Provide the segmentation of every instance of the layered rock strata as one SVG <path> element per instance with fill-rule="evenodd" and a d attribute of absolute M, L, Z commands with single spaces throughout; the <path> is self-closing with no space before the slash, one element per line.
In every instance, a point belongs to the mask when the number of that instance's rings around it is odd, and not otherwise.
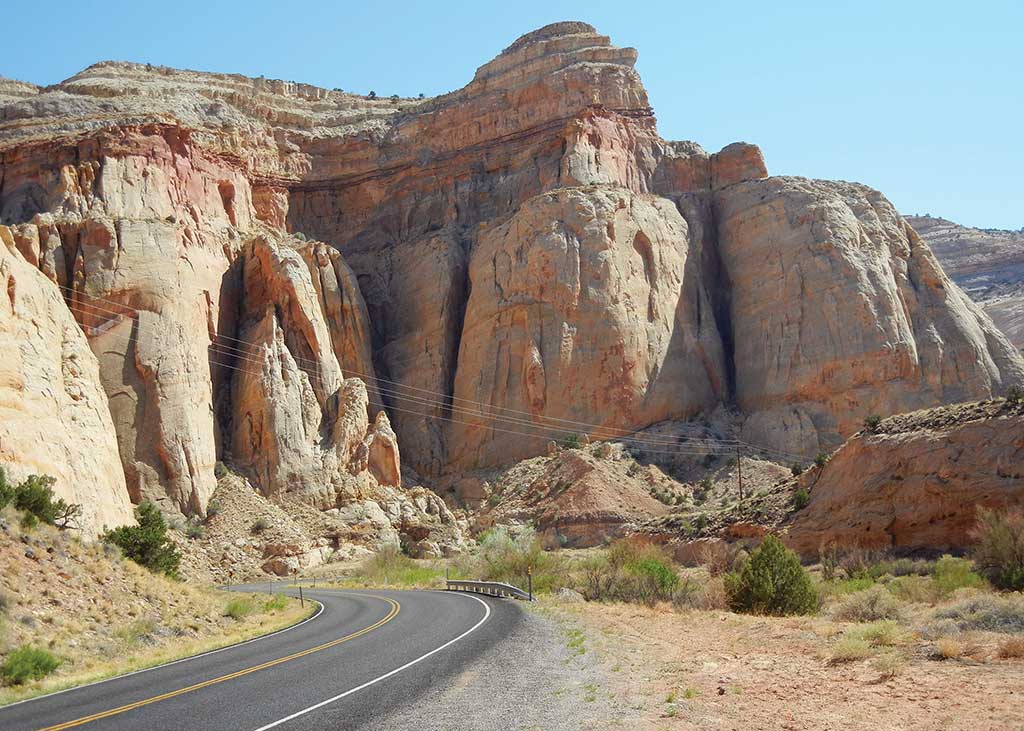
<path fill-rule="evenodd" d="M 686 419 L 734 402 L 748 418 L 747 440 L 806 456 L 841 442 L 868 412 L 891 413 L 952 400 L 989 397 L 1024 378 L 1021 356 L 944 274 L 926 246 L 880 194 L 862 186 L 769 176 L 760 150 L 740 142 L 711 155 L 694 143 L 661 140 L 630 49 L 619 49 L 585 23 L 559 23 L 525 35 L 484 66 L 465 88 L 434 99 L 369 98 L 295 83 L 118 63 L 100 63 L 51 88 L 0 83 L 0 223 L 8 225 L 17 255 L 43 273 L 37 280 L 60 294 L 96 352 L 129 494 L 202 515 L 215 486 L 213 467 L 220 458 L 238 466 L 266 496 L 301 495 L 320 508 L 336 509 L 372 485 L 400 483 L 404 460 L 420 477 L 469 470 L 541 453 L 548 441 L 581 431 L 597 438 L 628 433 L 665 419 Z"/>

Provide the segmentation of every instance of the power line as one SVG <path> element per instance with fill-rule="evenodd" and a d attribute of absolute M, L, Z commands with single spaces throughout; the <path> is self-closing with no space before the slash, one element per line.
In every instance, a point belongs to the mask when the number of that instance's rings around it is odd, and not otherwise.
<path fill-rule="evenodd" d="M 342 376 L 347 373 L 376 383 L 378 391 L 393 399 L 424 407 L 433 407 L 467 416 L 479 416 L 483 419 L 568 435 L 578 434 L 579 430 L 537 422 L 551 421 L 585 427 L 597 440 L 608 439 L 637 445 L 646 449 L 652 446 L 713 450 L 742 446 L 752 451 L 785 459 L 805 459 L 805 456 L 736 439 L 688 437 L 663 438 L 656 436 L 637 436 L 637 432 L 620 427 L 609 427 L 585 422 L 546 416 L 471 400 L 392 381 L 373 375 L 364 374 L 348 369 L 342 369 Z M 225 357 L 262 364 L 263 360 L 253 360 L 247 350 L 255 345 L 219 332 L 210 343 L 210 349 Z M 95 302 L 104 302 L 119 309 L 111 310 L 86 301 L 66 305 L 73 311 L 86 316 L 107 315 L 115 318 L 142 312 L 108 299 L 84 295 Z M 478 423 L 456 420 L 434 413 L 413 412 L 382 403 L 382 407 L 417 414 L 426 418 L 443 419 L 456 423 L 495 429 Z M 298 366 L 305 364 L 322 388 L 319 362 L 289 353 Z M 528 416 L 529 420 L 492 413 L 487 411 L 503 412 Z M 77 295 L 85 294 L 58 283 L 59 288 Z M 402 390 L 419 392 L 440 398 L 411 395 Z M 244 348 L 233 346 L 220 340 L 240 343 Z M 227 363 L 210 361 L 219 366 L 231 368 Z M 461 403 L 473 404 L 477 409 L 464 408 Z M 625 433 L 607 434 L 601 433 L 617 430 Z M 391 385 L 395 388 L 383 387 L 381 383 Z M 677 450 L 659 453 L 679 453 Z"/>

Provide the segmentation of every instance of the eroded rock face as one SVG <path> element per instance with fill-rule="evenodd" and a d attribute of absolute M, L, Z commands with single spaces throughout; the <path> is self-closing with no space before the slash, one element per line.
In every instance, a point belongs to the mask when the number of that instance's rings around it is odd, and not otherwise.
<path fill-rule="evenodd" d="M 483 414 L 461 409 L 450 440 L 452 464 L 466 468 L 492 465 L 541 453 L 554 432 L 529 426 L 543 416 L 633 430 L 661 420 L 688 417 L 712 405 L 724 395 L 722 346 L 712 317 L 710 300 L 701 277 L 699 248 L 691 244 L 686 222 L 667 199 L 634 195 L 619 187 L 566 188 L 528 201 L 509 221 L 481 235 L 470 265 L 471 294 L 468 302 L 455 385 L 456 409 L 460 403 L 481 402 L 493 408 Z M 517 418 L 525 435 L 503 433 L 508 418 Z M 487 419 L 490 413 L 500 414 L 498 422 Z"/>
<path fill-rule="evenodd" d="M 856 430 L 863 416 L 994 394 L 1024 376 L 1022 359 L 941 272 L 927 248 L 878 193 L 862 186 L 770 177 L 758 148 L 739 142 L 711 155 L 694 143 L 661 140 L 630 48 L 620 49 L 585 23 L 558 23 L 523 36 L 480 69 L 467 87 L 433 99 L 375 99 L 288 82 L 115 63 L 98 64 L 50 89 L 6 83 L 0 89 L 0 223 L 11 224 L 14 250 L 57 285 L 97 354 L 129 494 L 202 515 L 215 485 L 212 468 L 219 458 L 237 464 L 266 495 L 300 494 L 330 510 L 374 484 L 400 485 L 403 460 L 419 474 L 432 477 L 541 454 L 570 428 L 596 437 L 689 417 L 735 402 L 747 415 L 747 440 L 808 455 Z M 500 409 L 501 422 L 480 417 L 480 409 Z"/>
<path fill-rule="evenodd" d="M 1024 348 L 1024 228 L 1018 231 L 971 228 L 942 218 L 930 216 L 906 216 L 907 220 L 928 244 L 949 276 L 976 302 L 981 305 L 996 325 L 1017 348 Z"/>
<path fill-rule="evenodd" d="M 866 186 L 793 178 L 770 178 L 719 189 L 715 198 L 722 264 L 731 285 L 731 322 L 736 368 L 736 403 L 752 416 L 745 434 L 750 441 L 808 454 L 818 447 L 831 448 L 858 428 L 865 415 L 906 411 L 937 403 L 987 398 L 1024 378 L 1024 366 L 1018 353 L 992 323 L 944 274 L 931 252 L 882 195 Z"/>
<path fill-rule="evenodd" d="M 322 245 L 263 237 L 254 241 L 244 253 L 239 341 L 244 344 L 237 354 L 232 396 L 232 461 L 243 470 L 252 473 L 264 494 L 273 496 L 293 491 L 307 497 L 323 508 L 333 507 L 339 499 L 353 498 L 368 479 L 367 467 L 387 484 L 400 484 L 400 466 L 397 445 L 385 415 L 377 419 L 371 432 L 368 420 L 369 395 L 364 380 L 345 377 L 337 355 L 370 370 L 365 341 L 361 337 L 367 327 L 365 307 L 343 262 L 331 258 Z"/>
<path fill-rule="evenodd" d="M 16 251 L 10 229 L 0 226 L 0 417 L 0 462 L 13 482 L 32 474 L 47 474 L 56 478 L 55 493 L 69 502 L 83 505 L 80 528 L 92 537 L 104 528 L 135 522 L 117 450 L 114 429 L 100 382 L 98 363 L 78 325 L 66 307 L 58 289 Z"/>
<path fill-rule="evenodd" d="M 1000 400 L 938 408 L 885 419 L 876 433 L 858 433 L 841 447 L 822 470 L 803 475 L 800 483 L 811 492 L 810 504 L 796 514 L 786 533 L 789 544 L 806 558 L 815 558 L 822 547 L 913 550 L 917 549 L 963 550 L 972 542 L 969 535 L 979 506 L 997 509 L 1019 506 L 1024 498 L 1024 470 L 1019 459 L 1024 449 L 1024 410 Z"/>

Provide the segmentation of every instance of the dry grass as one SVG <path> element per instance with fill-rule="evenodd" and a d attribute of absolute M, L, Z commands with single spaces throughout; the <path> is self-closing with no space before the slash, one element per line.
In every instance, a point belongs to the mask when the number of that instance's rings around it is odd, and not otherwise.
<path fill-rule="evenodd" d="M 1000 642 L 997 652 L 998 657 L 1002 659 L 1024 659 L 1024 637 L 1019 636 L 1009 638 Z"/>
<path fill-rule="evenodd" d="M 155 575 L 98 544 L 85 542 L 42 526 L 25 535 L 29 543 L 21 543 L 21 530 L 9 519 L 7 532 L 0 530 L 0 563 L 4 568 L 6 606 L 0 612 L 0 660 L 16 647 L 28 644 L 45 649 L 62 660 L 59 668 L 50 677 L 14 688 L 0 688 L 0 704 L 151 666 L 196 653 L 224 646 L 288 626 L 311 613 L 312 607 L 301 608 L 296 600 L 246 599 L 254 604 L 252 613 L 237 620 L 223 616 L 230 597 L 217 590 L 174 581 Z M 36 558 L 24 556 L 29 547 Z"/>

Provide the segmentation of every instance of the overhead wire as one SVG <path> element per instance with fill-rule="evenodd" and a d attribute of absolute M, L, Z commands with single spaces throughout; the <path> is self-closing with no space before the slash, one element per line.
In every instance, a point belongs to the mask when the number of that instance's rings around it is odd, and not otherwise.
<path fill-rule="evenodd" d="M 580 434 L 580 430 L 544 423 L 548 421 L 579 426 L 595 439 L 623 442 L 652 453 L 691 455 L 702 455 L 712 451 L 724 453 L 741 449 L 782 459 L 806 459 L 805 456 L 736 439 L 695 437 L 683 435 L 665 438 L 654 435 L 639 435 L 622 427 L 612 427 L 556 417 L 540 416 L 524 411 L 493 405 L 401 383 L 346 368 L 342 373 L 372 381 L 381 394 L 391 399 L 426 408 L 432 407 L 457 414 L 509 425 L 542 430 L 564 436 Z M 60 289 L 89 299 L 66 304 L 71 310 L 87 317 L 103 316 L 118 317 L 137 314 L 141 311 L 106 298 L 94 297 L 57 283 Z M 218 355 L 230 359 L 262 364 L 263 359 L 253 359 L 247 349 L 254 344 L 218 332 L 208 347 Z M 400 408 L 394 404 L 374 402 L 381 408 L 507 433 L 541 439 L 552 439 L 552 436 L 510 430 L 474 421 L 454 419 L 447 415 Z M 318 379 L 321 366 L 319 362 L 290 353 L 293 360 Z M 243 370 L 210 358 L 211 364 L 238 371 Z M 118 309 L 101 308 L 96 302 L 103 302 Z M 423 393 L 438 398 L 429 398 L 404 391 Z M 472 404 L 476 409 L 466 408 L 463 403 Z M 230 342 L 240 343 L 244 348 L 233 346 Z M 134 339 L 134 333 L 128 333 L 129 340 Z M 529 416 L 529 421 L 515 415 Z M 605 434 L 614 430 L 622 433 Z M 661 450 L 652 448 L 669 447 Z"/>

